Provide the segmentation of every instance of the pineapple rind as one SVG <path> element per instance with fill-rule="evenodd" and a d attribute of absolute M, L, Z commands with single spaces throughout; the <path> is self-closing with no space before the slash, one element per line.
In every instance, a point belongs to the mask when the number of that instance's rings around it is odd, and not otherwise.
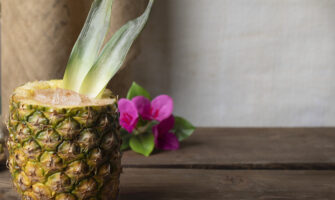
<path fill-rule="evenodd" d="M 15 187 L 23 199 L 54 200 L 89 199 L 112 200 L 117 199 L 119 188 L 119 178 L 121 171 L 121 157 L 120 148 L 121 140 L 119 130 L 119 117 L 116 100 L 109 104 L 74 106 L 49 106 L 36 103 L 28 104 L 20 98 L 26 94 L 31 95 L 29 88 L 42 88 L 59 87 L 61 81 L 44 81 L 40 82 L 29 83 L 15 90 L 10 99 L 10 112 L 7 125 L 10 134 L 7 143 L 9 154 L 8 164 Z"/>

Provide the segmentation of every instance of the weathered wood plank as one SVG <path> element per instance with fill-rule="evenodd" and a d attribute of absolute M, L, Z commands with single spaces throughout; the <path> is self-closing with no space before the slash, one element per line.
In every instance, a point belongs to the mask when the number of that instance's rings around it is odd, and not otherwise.
<path fill-rule="evenodd" d="M 151 156 L 147 158 L 130 151 L 125 153 L 123 159 L 123 165 L 126 167 L 156 167 L 187 168 L 203 168 L 226 169 L 236 168 L 245 169 L 335 169 L 335 128 L 199 128 L 192 137 L 182 143 L 181 148 L 177 151 L 155 153 Z"/>
<path fill-rule="evenodd" d="M 1 170 L 0 175 L 0 200 L 14 200 L 19 199 L 16 197 L 18 197 L 14 190 L 11 182 L 10 177 L 9 171 L 5 170 Z"/>
<path fill-rule="evenodd" d="M 121 200 L 145 200 L 149 199 L 158 200 L 195 200 L 199 199 L 216 200 L 220 199 L 239 200 L 252 200 L 256 199 L 277 200 L 282 200 L 286 199 L 295 200 L 305 200 L 310 199 L 327 200 L 335 199 L 335 171 L 301 171 L 295 170 L 291 171 L 273 170 L 207 170 L 173 169 L 125 169 L 121 179 Z M 19 200 L 13 191 L 10 184 L 8 172 L 0 172 L 0 199 L 13 200 Z"/>
<path fill-rule="evenodd" d="M 192 137 L 182 143 L 181 148 L 177 151 L 155 153 L 148 158 L 129 151 L 125 152 L 122 160 L 124 167 L 139 167 L 144 168 L 148 167 L 175 168 L 194 168 L 217 169 L 335 169 L 335 128 L 235 128 L 199 128 Z"/>
<path fill-rule="evenodd" d="M 158 169 L 127 169 L 122 177 L 121 190 L 121 200 L 129 200 L 133 199 L 142 200 L 148 199 L 163 200 L 176 200 L 197 199 L 216 200 L 220 199 L 239 200 L 264 199 L 271 200 L 288 199 L 292 200 L 313 199 L 335 199 L 335 171 L 291 171 L 269 170 L 265 171 L 249 170 L 212 170 Z"/>

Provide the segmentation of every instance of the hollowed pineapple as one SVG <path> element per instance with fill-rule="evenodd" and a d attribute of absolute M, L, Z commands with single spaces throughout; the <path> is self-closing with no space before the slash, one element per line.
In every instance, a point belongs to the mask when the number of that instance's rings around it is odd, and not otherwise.
<path fill-rule="evenodd" d="M 14 184 L 24 199 L 35 200 L 107 199 L 111 200 L 117 197 L 119 185 L 119 177 L 121 170 L 120 138 L 117 105 L 117 99 L 109 94 L 107 89 L 101 99 L 90 99 L 82 95 L 72 96 L 73 92 L 61 89 L 62 81 L 55 80 L 53 81 L 43 81 L 28 83 L 16 89 L 10 99 L 10 114 L 8 122 L 9 136 L 7 144 L 9 151 L 9 158 L 8 163 Z M 80 97 L 79 102 L 72 99 Z"/>
<path fill-rule="evenodd" d="M 8 165 L 12 176 L 14 184 L 24 200 L 116 200 L 119 188 L 119 178 L 121 170 L 121 159 L 120 148 L 121 140 L 119 132 L 120 127 L 117 109 L 117 100 L 105 86 L 121 67 L 131 46 L 144 27 L 149 16 L 154 0 L 150 0 L 146 9 L 142 15 L 121 27 L 102 49 L 102 45 L 108 30 L 113 0 L 94 0 L 84 26 L 72 50 L 66 69 L 63 80 L 43 81 L 28 83 L 16 89 L 10 99 L 10 110 L 8 124 L 10 135 L 7 143 L 9 151 Z"/>

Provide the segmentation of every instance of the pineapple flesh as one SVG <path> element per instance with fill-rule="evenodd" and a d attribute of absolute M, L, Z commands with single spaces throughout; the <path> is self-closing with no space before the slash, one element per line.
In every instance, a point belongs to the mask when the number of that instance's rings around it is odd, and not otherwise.
<path fill-rule="evenodd" d="M 121 171 L 121 155 L 120 150 L 121 140 L 119 130 L 119 118 L 117 110 L 117 99 L 107 90 L 101 99 L 90 99 L 82 95 L 78 96 L 72 95 L 70 91 L 62 90 L 62 80 L 54 80 L 50 81 L 41 81 L 28 83 L 16 89 L 10 99 L 10 112 L 7 125 L 10 134 L 7 143 L 9 154 L 8 164 L 15 187 L 24 200 L 108 200 L 117 199 L 119 188 L 119 178 Z"/>

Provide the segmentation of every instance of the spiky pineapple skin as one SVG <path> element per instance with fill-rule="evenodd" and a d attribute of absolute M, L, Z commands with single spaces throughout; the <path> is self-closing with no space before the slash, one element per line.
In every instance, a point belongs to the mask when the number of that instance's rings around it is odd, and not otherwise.
<path fill-rule="evenodd" d="M 15 93 L 10 97 L 10 112 L 7 126 L 10 134 L 7 143 L 9 153 L 8 164 L 12 177 L 13 182 L 17 190 L 24 200 L 79 200 L 84 199 L 95 200 L 112 200 L 117 199 L 119 188 L 119 178 L 121 171 L 121 157 L 120 148 L 121 140 L 119 130 L 119 116 L 116 103 L 109 105 L 62 108 L 39 105 L 26 105 L 16 98 Z"/>

